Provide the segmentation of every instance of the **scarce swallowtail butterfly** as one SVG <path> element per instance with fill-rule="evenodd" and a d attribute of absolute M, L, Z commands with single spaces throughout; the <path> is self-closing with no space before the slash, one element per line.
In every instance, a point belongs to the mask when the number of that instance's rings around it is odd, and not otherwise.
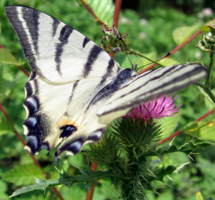
<path fill-rule="evenodd" d="M 179 90 L 205 77 L 207 72 L 206 68 L 197 63 L 182 65 L 178 65 L 165 67 L 150 71 L 140 75 L 135 71 L 131 69 L 120 69 L 116 62 L 103 50 L 88 38 L 76 30 L 55 18 L 31 8 L 20 6 L 9 6 L 5 8 L 5 12 L 9 20 L 18 36 L 19 40 L 32 71 L 28 80 L 25 86 L 25 96 L 24 105 L 27 115 L 25 121 L 23 122 L 24 132 L 27 138 L 27 143 L 25 149 L 34 154 L 44 148 L 51 150 L 61 142 L 55 154 L 57 160 L 63 151 L 73 155 L 77 154 L 86 143 L 95 142 L 100 140 L 108 125 L 112 120 L 124 116 L 136 106 L 141 103 L 149 101 L 163 94 L 168 94 Z"/>

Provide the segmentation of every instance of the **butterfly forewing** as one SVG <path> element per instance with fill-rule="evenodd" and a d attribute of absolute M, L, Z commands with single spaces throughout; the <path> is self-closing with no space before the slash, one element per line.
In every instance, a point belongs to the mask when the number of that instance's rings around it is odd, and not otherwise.
<path fill-rule="evenodd" d="M 89 77 L 92 78 L 97 77 L 101 78 L 101 75 L 111 75 L 118 72 L 119 68 L 105 51 L 104 51 L 88 38 L 71 27 L 49 15 L 27 7 L 17 6 L 10 6 L 5 8 L 5 12 L 18 36 L 26 57 L 30 62 L 29 64 L 33 71 L 48 81 L 58 83 L 65 83 Z"/>
<path fill-rule="evenodd" d="M 17 34 L 25 55 L 29 61 L 32 71 L 28 81 L 25 86 L 26 96 L 24 103 L 27 115 L 23 124 L 24 132 L 28 139 L 26 146 L 27 150 L 34 154 L 44 148 L 51 150 L 60 142 L 63 141 L 56 152 L 56 159 L 65 151 L 73 155 L 79 152 L 83 145 L 89 142 L 95 142 L 101 139 L 104 132 L 107 126 L 113 119 L 124 116 L 125 114 L 137 105 L 148 101 L 163 94 L 171 93 L 181 89 L 203 78 L 206 74 L 206 68 L 198 64 L 191 64 L 166 67 L 140 75 L 130 69 L 121 70 L 109 55 L 85 36 L 74 29 L 55 18 L 31 8 L 20 6 L 9 6 L 5 8 L 5 12 L 13 27 Z"/>

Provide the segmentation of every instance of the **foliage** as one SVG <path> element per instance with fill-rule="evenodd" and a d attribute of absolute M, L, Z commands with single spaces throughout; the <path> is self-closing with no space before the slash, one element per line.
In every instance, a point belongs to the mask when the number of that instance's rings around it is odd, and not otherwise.
<path fill-rule="evenodd" d="M 211 63 L 213 59 L 213 44 L 209 43 L 213 40 L 205 34 L 203 38 L 199 49 L 194 49 L 197 40 L 191 42 L 167 60 L 159 63 L 166 66 L 172 63 L 184 63 L 188 61 L 196 61 L 198 55 L 198 60 L 210 67 L 210 75 L 205 83 L 200 84 L 199 89 L 195 86 L 191 86 L 186 90 L 179 92 L 178 105 L 183 104 L 182 108 L 177 116 L 162 119 L 157 121 L 155 126 L 125 119 L 114 121 L 109 128 L 103 140 L 97 143 L 90 145 L 79 154 L 73 157 L 62 156 L 58 172 L 55 168 L 55 163 L 52 152 L 48 157 L 46 151 L 42 151 L 37 157 L 43 169 L 51 179 L 47 181 L 40 168 L 34 165 L 32 160 L 23 149 L 22 145 L 17 139 L 10 124 L 1 111 L 0 114 L 0 134 L 1 138 L 0 171 L 0 199 L 13 196 L 17 199 L 56 199 L 57 197 L 50 186 L 56 185 L 65 199 L 84 199 L 86 195 L 86 189 L 91 187 L 93 183 L 97 182 L 94 194 L 94 199 L 117 199 L 119 196 L 124 199 L 160 199 L 211 199 L 214 192 L 214 155 L 215 149 L 213 145 L 214 141 L 214 114 L 199 122 L 194 120 L 206 113 L 210 109 L 214 109 L 214 101 L 213 97 L 214 91 L 213 69 Z M 30 68 L 27 64 L 18 41 L 3 11 L 5 6 L 19 4 L 35 8 L 62 20 L 87 36 L 99 45 L 103 34 L 99 25 L 80 2 L 74 0 L 70 1 L 62 0 L 45 1 L 39 0 L 28 1 L 14 0 L 2 0 L 0 4 L 0 12 L 1 32 L 0 43 L 6 49 L 0 49 L 0 102 L 11 119 L 16 129 L 22 137 L 22 123 L 25 117 L 25 113 L 22 104 L 24 97 L 23 88 L 27 80 L 26 76 L 17 66 L 23 65 L 24 69 L 30 72 Z M 141 57 L 146 57 L 152 60 L 158 59 L 191 36 L 203 24 L 201 20 L 197 20 L 197 15 L 194 13 L 189 16 L 172 8 L 167 6 L 166 1 L 160 1 L 158 7 L 153 6 L 158 1 L 152 1 L 146 4 L 141 0 L 138 14 L 136 11 L 126 9 L 121 12 L 118 29 L 123 33 L 128 32 L 128 47 L 132 47 L 136 52 L 144 52 L 138 57 L 131 54 L 130 59 L 139 66 L 146 65 L 147 61 Z M 105 1 L 100 4 L 96 4 L 96 0 L 87 1 L 99 18 L 110 25 L 114 7 L 111 1 Z M 181 129 L 184 133 L 169 144 L 157 146 L 157 141 L 172 134 L 177 129 Z M 130 67 L 130 63 L 124 54 L 120 53 L 114 57 L 122 67 Z M 92 171 L 88 165 L 93 161 L 99 162 L 98 171 Z M 206 44 L 210 54 L 210 58 L 205 52 L 201 53 L 200 49 Z M 191 10 L 200 11 L 203 2 L 199 0 L 199 5 Z M 181 5 L 181 1 L 174 1 L 175 5 Z M 188 1 L 189 5 L 192 6 L 193 1 Z"/>

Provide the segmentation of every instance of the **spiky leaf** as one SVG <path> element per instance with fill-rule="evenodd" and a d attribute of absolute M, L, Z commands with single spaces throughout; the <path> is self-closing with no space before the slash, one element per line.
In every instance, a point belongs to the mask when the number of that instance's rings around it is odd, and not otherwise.
<path fill-rule="evenodd" d="M 3 180 L 13 183 L 16 185 L 28 185 L 33 183 L 35 178 L 36 177 L 42 179 L 44 179 L 44 176 L 42 171 L 34 164 L 28 164 L 24 165 L 21 165 L 17 166 L 13 169 L 9 171 L 3 176 Z"/>

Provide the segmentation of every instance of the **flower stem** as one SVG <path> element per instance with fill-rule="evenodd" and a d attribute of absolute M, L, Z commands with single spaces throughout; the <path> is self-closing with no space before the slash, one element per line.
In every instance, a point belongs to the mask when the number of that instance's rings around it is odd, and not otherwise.
<path fill-rule="evenodd" d="M 128 52 L 124 52 L 127 54 L 132 54 L 137 55 L 146 59 L 153 63 L 154 63 L 163 67 L 165 66 L 147 57 L 143 54 L 142 54 L 138 51 L 132 50 L 134 49 L 129 49 Z"/>
<path fill-rule="evenodd" d="M 207 79 L 206 83 L 206 87 L 209 88 L 210 82 L 210 76 L 211 78 L 212 79 L 213 79 L 211 71 L 213 65 L 213 61 L 214 49 L 212 45 L 210 52 L 210 63 L 208 69 Z"/>
<path fill-rule="evenodd" d="M 205 87 L 204 90 L 209 96 L 215 105 L 215 98 L 213 94 L 209 88 Z"/>
<path fill-rule="evenodd" d="M 209 84 L 208 86 L 208 88 L 206 84 L 199 83 L 195 84 L 197 85 L 202 88 L 203 88 L 203 89 L 208 95 L 215 105 L 215 96 L 214 95 L 209 88 Z"/>
<path fill-rule="evenodd" d="M 87 190 L 86 200 L 92 200 L 94 190 L 96 183 L 96 181 L 92 186 L 90 190 L 91 191 Z M 91 168 L 93 171 L 97 171 L 97 163 L 96 162 L 92 162 L 91 164 Z"/>
<path fill-rule="evenodd" d="M 96 20 L 97 21 L 101 24 L 104 24 L 97 16 L 87 4 L 87 2 L 86 4 L 84 0 L 80 0 L 82 3 L 86 8 L 94 17 Z"/>
<path fill-rule="evenodd" d="M 118 22 L 120 10 L 122 0 L 116 0 L 115 3 L 114 19 L 113 21 L 115 24 L 116 29 L 118 25 Z"/>

